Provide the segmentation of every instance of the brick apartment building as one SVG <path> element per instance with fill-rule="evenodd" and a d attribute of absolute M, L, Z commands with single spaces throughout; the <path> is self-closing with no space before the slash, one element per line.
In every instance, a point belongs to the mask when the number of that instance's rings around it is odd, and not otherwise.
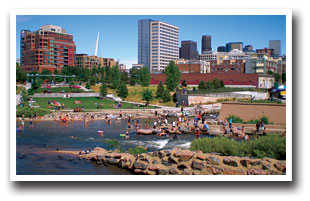
<path fill-rule="evenodd" d="M 86 69 L 90 70 L 95 66 L 96 68 L 100 67 L 104 67 L 107 66 L 112 67 L 118 65 L 118 61 L 116 61 L 112 58 L 104 58 L 96 56 L 90 56 L 86 54 L 76 54 L 76 60 L 75 65 Z"/>
<path fill-rule="evenodd" d="M 23 71 L 28 72 L 42 72 L 43 69 L 47 69 L 53 72 L 56 69 L 60 71 L 63 67 L 68 66 L 74 66 L 75 62 L 76 45 L 73 39 L 73 35 L 66 33 L 65 29 L 59 26 L 51 25 L 45 25 L 41 26 L 39 30 L 32 32 L 28 30 L 22 30 L 21 33 L 21 67 Z"/>
<path fill-rule="evenodd" d="M 243 74 L 245 71 L 245 60 L 227 60 L 219 61 L 214 60 L 210 61 L 211 74 L 215 73 L 216 74 Z"/>

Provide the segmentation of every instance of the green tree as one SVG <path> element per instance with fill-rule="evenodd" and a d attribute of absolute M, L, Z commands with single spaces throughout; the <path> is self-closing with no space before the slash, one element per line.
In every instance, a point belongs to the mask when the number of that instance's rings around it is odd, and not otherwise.
<path fill-rule="evenodd" d="M 182 82 L 182 86 L 185 87 L 187 87 L 187 83 L 186 80 L 183 80 Z"/>
<path fill-rule="evenodd" d="M 111 86 L 109 86 L 113 89 L 118 89 L 121 83 L 121 78 L 118 66 L 113 66 L 111 70 Z"/>
<path fill-rule="evenodd" d="M 27 76 L 25 72 L 23 72 L 19 64 L 19 63 L 16 62 L 16 82 L 25 82 L 27 80 Z"/>
<path fill-rule="evenodd" d="M 135 67 L 134 67 L 130 69 L 130 85 L 135 86 L 133 85 L 139 84 L 140 80 L 140 74 L 139 70 Z"/>
<path fill-rule="evenodd" d="M 220 81 L 216 78 L 214 78 L 213 83 L 215 89 L 217 89 L 221 87 Z"/>
<path fill-rule="evenodd" d="M 161 81 L 157 87 L 156 96 L 158 98 L 162 98 L 162 96 L 165 90 L 163 85 Z"/>
<path fill-rule="evenodd" d="M 273 71 L 269 70 L 268 70 L 267 74 L 270 75 L 274 74 L 273 73 Z"/>
<path fill-rule="evenodd" d="M 87 82 L 85 88 L 89 90 L 91 88 L 89 82 Z"/>
<path fill-rule="evenodd" d="M 104 69 L 104 80 L 107 85 L 109 85 L 111 81 L 111 70 L 110 66 L 106 66 Z"/>
<path fill-rule="evenodd" d="M 223 80 L 220 80 L 220 85 L 222 89 L 223 87 L 224 89 L 225 85 Z"/>
<path fill-rule="evenodd" d="M 94 76 L 93 78 L 92 76 L 89 80 L 89 82 L 90 86 L 94 86 L 96 83 Z"/>
<path fill-rule="evenodd" d="M 150 73 L 147 67 L 143 67 L 140 71 L 140 80 L 141 86 L 149 86 L 151 78 L 150 75 Z"/>
<path fill-rule="evenodd" d="M 162 95 L 162 98 L 160 98 L 164 101 L 162 102 L 167 102 L 171 101 L 171 97 L 170 92 L 168 89 L 165 89 Z"/>
<path fill-rule="evenodd" d="M 277 84 L 280 80 L 280 75 L 277 73 L 275 73 L 275 81 Z"/>
<path fill-rule="evenodd" d="M 180 82 L 181 74 L 178 68 L 175 64 L 174 61 L 170 61 L 169 65 L 165 68 L 165 73 L 167 77 L 166 78 L 166 85 L 168 90 L 171 91 L 175 90 Z"/>
<path fill-rule="evenodd" d="M 142 100 L 148 101 L 147 102 L 147 106 L 149 104 L 149 100 L 150 102 L 153 98 L 153 94 L 151 90 L 147 89 L 146 89 L 142 91 Z"/>
<path fill-rule="evenodd" d="M 206 89 L 206 85 L 204 81 L 202 80 L 201 80 L 198 86 L 198 89 L 201 90 Z"/>
<path fill-rule="evenodd" d="M 119 87 L 117 88 L 117 92 L 118 96 L 122 98 L 126 98 L 128 95 L 128 91 L 127 87 L 125 83 L 121 81 Z"/>
<path fill-rule="evenodd" d="M 213 82 L 210 80 L 209 79 L 206 83 L 206 88 L 209 89 L 213 89 L 214 87 Z"/>
<path fill-rule="evenodd" d="M 105 82 L 102 82 L 102 85 L 100 87 L 100 94 L 103 98 L 104 97 L 107 95 L 107 86 Z"/>
<path fill-rule="evenodd" d="M 52 75 L 52 72 L 51 71 L 47 69 L 43 69 L 41 73 L 41 75 Z M 50 81 L 52 80 L 52 77 L 46 76 L 45 76 L 40 77 L 44 80 L 48 79 L 46 80 Z"/>
<path fill-rule="evenodd" d="M 282 79 L 282 83 L 286 83 L 286 74 L 287 73 L 283 72 L 281 77 Z"/>
<path fill-rule="evenodd" d="M 128 74 L 127 72 L 122 72 L 121 75 L 121 80 L 126 83 L 128 83 L 129 79 Z"/>

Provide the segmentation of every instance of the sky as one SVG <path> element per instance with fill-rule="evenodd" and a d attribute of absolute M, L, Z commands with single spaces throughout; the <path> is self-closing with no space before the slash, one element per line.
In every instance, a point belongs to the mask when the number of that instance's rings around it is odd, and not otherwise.
<path fill-rule="evenodd" d="M 42 25 L 51 24 L 60 26 L 66 29 L 67 33 L 73 34 L 73 39 L 76 45 L 76 54 L 85 53 L 90 55 L 94 55 L 98 31 L 100 34 L 97 56 L 117 59 L 129 68 L 132 64 L 137 63 L 138 51 L 138 19 L 148 19 L 159 20 L 179 27 L 179 47 L 182 40 L 191 40 L 197 42 L 198 53 L 201 53 L 201 39 L 202 35 L 211 35 L 212 50 L 216 51 L 218 46 L 223 46 L 229 42 L 243 42 L 244 46 L 251 44 L 254 49 L 261 49 L 269 46 L 269 40 L 281 40 L 281 53 L 285 55 L 286 49 L 286 21 L 284 15 L 152 15 L 148 16 L 144 15 L 16 15 L 16 58 L 20 58 L 20 31 L 23 29 L 34 31 L 38 30 Z"/>

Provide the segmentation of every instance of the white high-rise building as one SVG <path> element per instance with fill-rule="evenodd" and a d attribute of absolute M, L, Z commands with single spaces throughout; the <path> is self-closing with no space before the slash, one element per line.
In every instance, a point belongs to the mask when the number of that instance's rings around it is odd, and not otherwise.
<path fill-rule="evenodd" d="M 158 21 L 150 21 L 150 73 L 159 73 L 163 71 L 169 63 L 170 61 L 179 59 L 179 27 L 164 22 Z"/>

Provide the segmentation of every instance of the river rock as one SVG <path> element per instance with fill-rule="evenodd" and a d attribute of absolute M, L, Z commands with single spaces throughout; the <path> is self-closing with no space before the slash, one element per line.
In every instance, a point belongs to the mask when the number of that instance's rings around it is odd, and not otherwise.
<path fill-rule="evenodd" d="M 162 167 L 157 170 L 157 171 L 159 175 L 165 175 L 169 174 L 169 168 Z"/>
<path fill-rule="evenodd" d="M 266 161 L 264 162 L 262 162 L 262 169 L 265 170 L 269 170 L 270 169 L 272 164 Z"/>
<path fill-rule="evenodd" d="M 193 171 L 192 169 L 184 169 L 181 174 L 184 175 L 192 175 Z"/>
<path fill-rule="evenodd" d="M 224 168 L 223 172 L 225 176 L 226 175 L 246 175 L 246 172 L 242 170 L 238 170 L 229 168 Z"/>
<path fill-rule="evenodd" d="M 250 164 L 250 160 L 248 159 L 241 159 L 240 161 L 241 165 L 242 165 L 247 168 L 248 168 L 248 167 Z"/>
<path fill-rule="evenodd" d="M 134 164 L 134 168 L 136 169 L 140 169 L 145 170 L 147 168 L 147 164 L 143 162 L 139 161 L 135 161 Z"/>
<path fill-rule="evenodd" d="M 238 165 L 237 161 L 232 159 L 226 158 L 224 158 L 223 161 L 224 164 L 231 166 L 238 167 Z"/>
<path fill-rule="evenodd" d="M 220 165 L 220 160 L 217 158 L 213 156 L 211 156 L 207 158 L 207 163 L 209 164 L 216 165 Z"/>
<path fill-rule="evenodd" d="M 158 170 L 159 168 L 159 167 L 155 165 L 152 165 L 148 166 L 148 169 L 154 171 Z"/>
<path fill-rule="evenodd" d="M 180 150 L 182 151 L 177 151 L 174 155 L 174 156 L 179 158 L 179 161 L 187 161 L 193 157 L 194 153 L 188 150 Z"/>
<path fill-rule="evenodd" d="M 282 172 L 286 170 L 286 164 L 283 162 L 277 162 L 273 165 L 277 168 L 276 169 Z"/>
<path fill-rule="evenodd" d="M 202 151 L 198 151 L 197 154 L 196 158 L 200 160 L 206 160 L 206 159 L 208 155 L 203 153 Z"/>
<path fill-rule="evenodd" d="M 223 169 L 221 168 L 211 166 L 211 167 L 208 168 L 208 169 L 211 173 L 215 175 L 220 174 L 223 172 Z"/>
<path fill-rule="evenodd" d="M 204 162 L 203 162 L 199 160 L 194 160 L 192 164 L 193 169 L 194 169 L 198 170 L 196 169 L 201 170 L 206 167 L 205 166 Z"/>
<path fill-rule="evenodd" d="M 135 169 L 134 172 L 137 174 L 145 174 L 143 170 L 139 169 Z"/>
<path fill-rule="evenodd" d="M 190 169 L 191 167 L 191 163 L 185 162 L 187 163 L 183 163 L 177 166 L 177 167 L 179 170 Z"/>
<path fill-rule="evenodd" d="M 171 163 L 167 160 L 162 160 L 161 163 L 166 166 L 171 166 Z"/>
<path fill-rule="evenodd" d="M 106 158 L 107 163 L 113 165 L 117 165 L 119 163 L 120 159 L 108 158 Z"/>
<path fill-rule="evenodd" d="M 267 173 L 267 172 L 261 169 L 257 168 L 251 168 L 253 169 L 249 169 L 247 172 L 247 175 L 266 175 Z"/>
<path fill-rule="evenodd" d="M 179 173 L 178 169 L 176 167 L 172 167 L 169 171 L 170 174 L 174 175 L 178 175 Z"/>
<path fill-rule="evenodd" d="M 249 163 L 253 166 L 261 165 L 262 161 L 263 160 L 253 160 Z"/>
<path fill-rule="evenodd" d="M 155 171 L 147 170 L 145 172 L 146 175 L 156 175 L 156 172 Z"/>
<path fill-rule="evenodd" d="M 171 155 L 170 155 L 168 159 L 169 162 L 172 163 L 177 164 L 178 162 L 177 158 L 176 158 Z"/>

